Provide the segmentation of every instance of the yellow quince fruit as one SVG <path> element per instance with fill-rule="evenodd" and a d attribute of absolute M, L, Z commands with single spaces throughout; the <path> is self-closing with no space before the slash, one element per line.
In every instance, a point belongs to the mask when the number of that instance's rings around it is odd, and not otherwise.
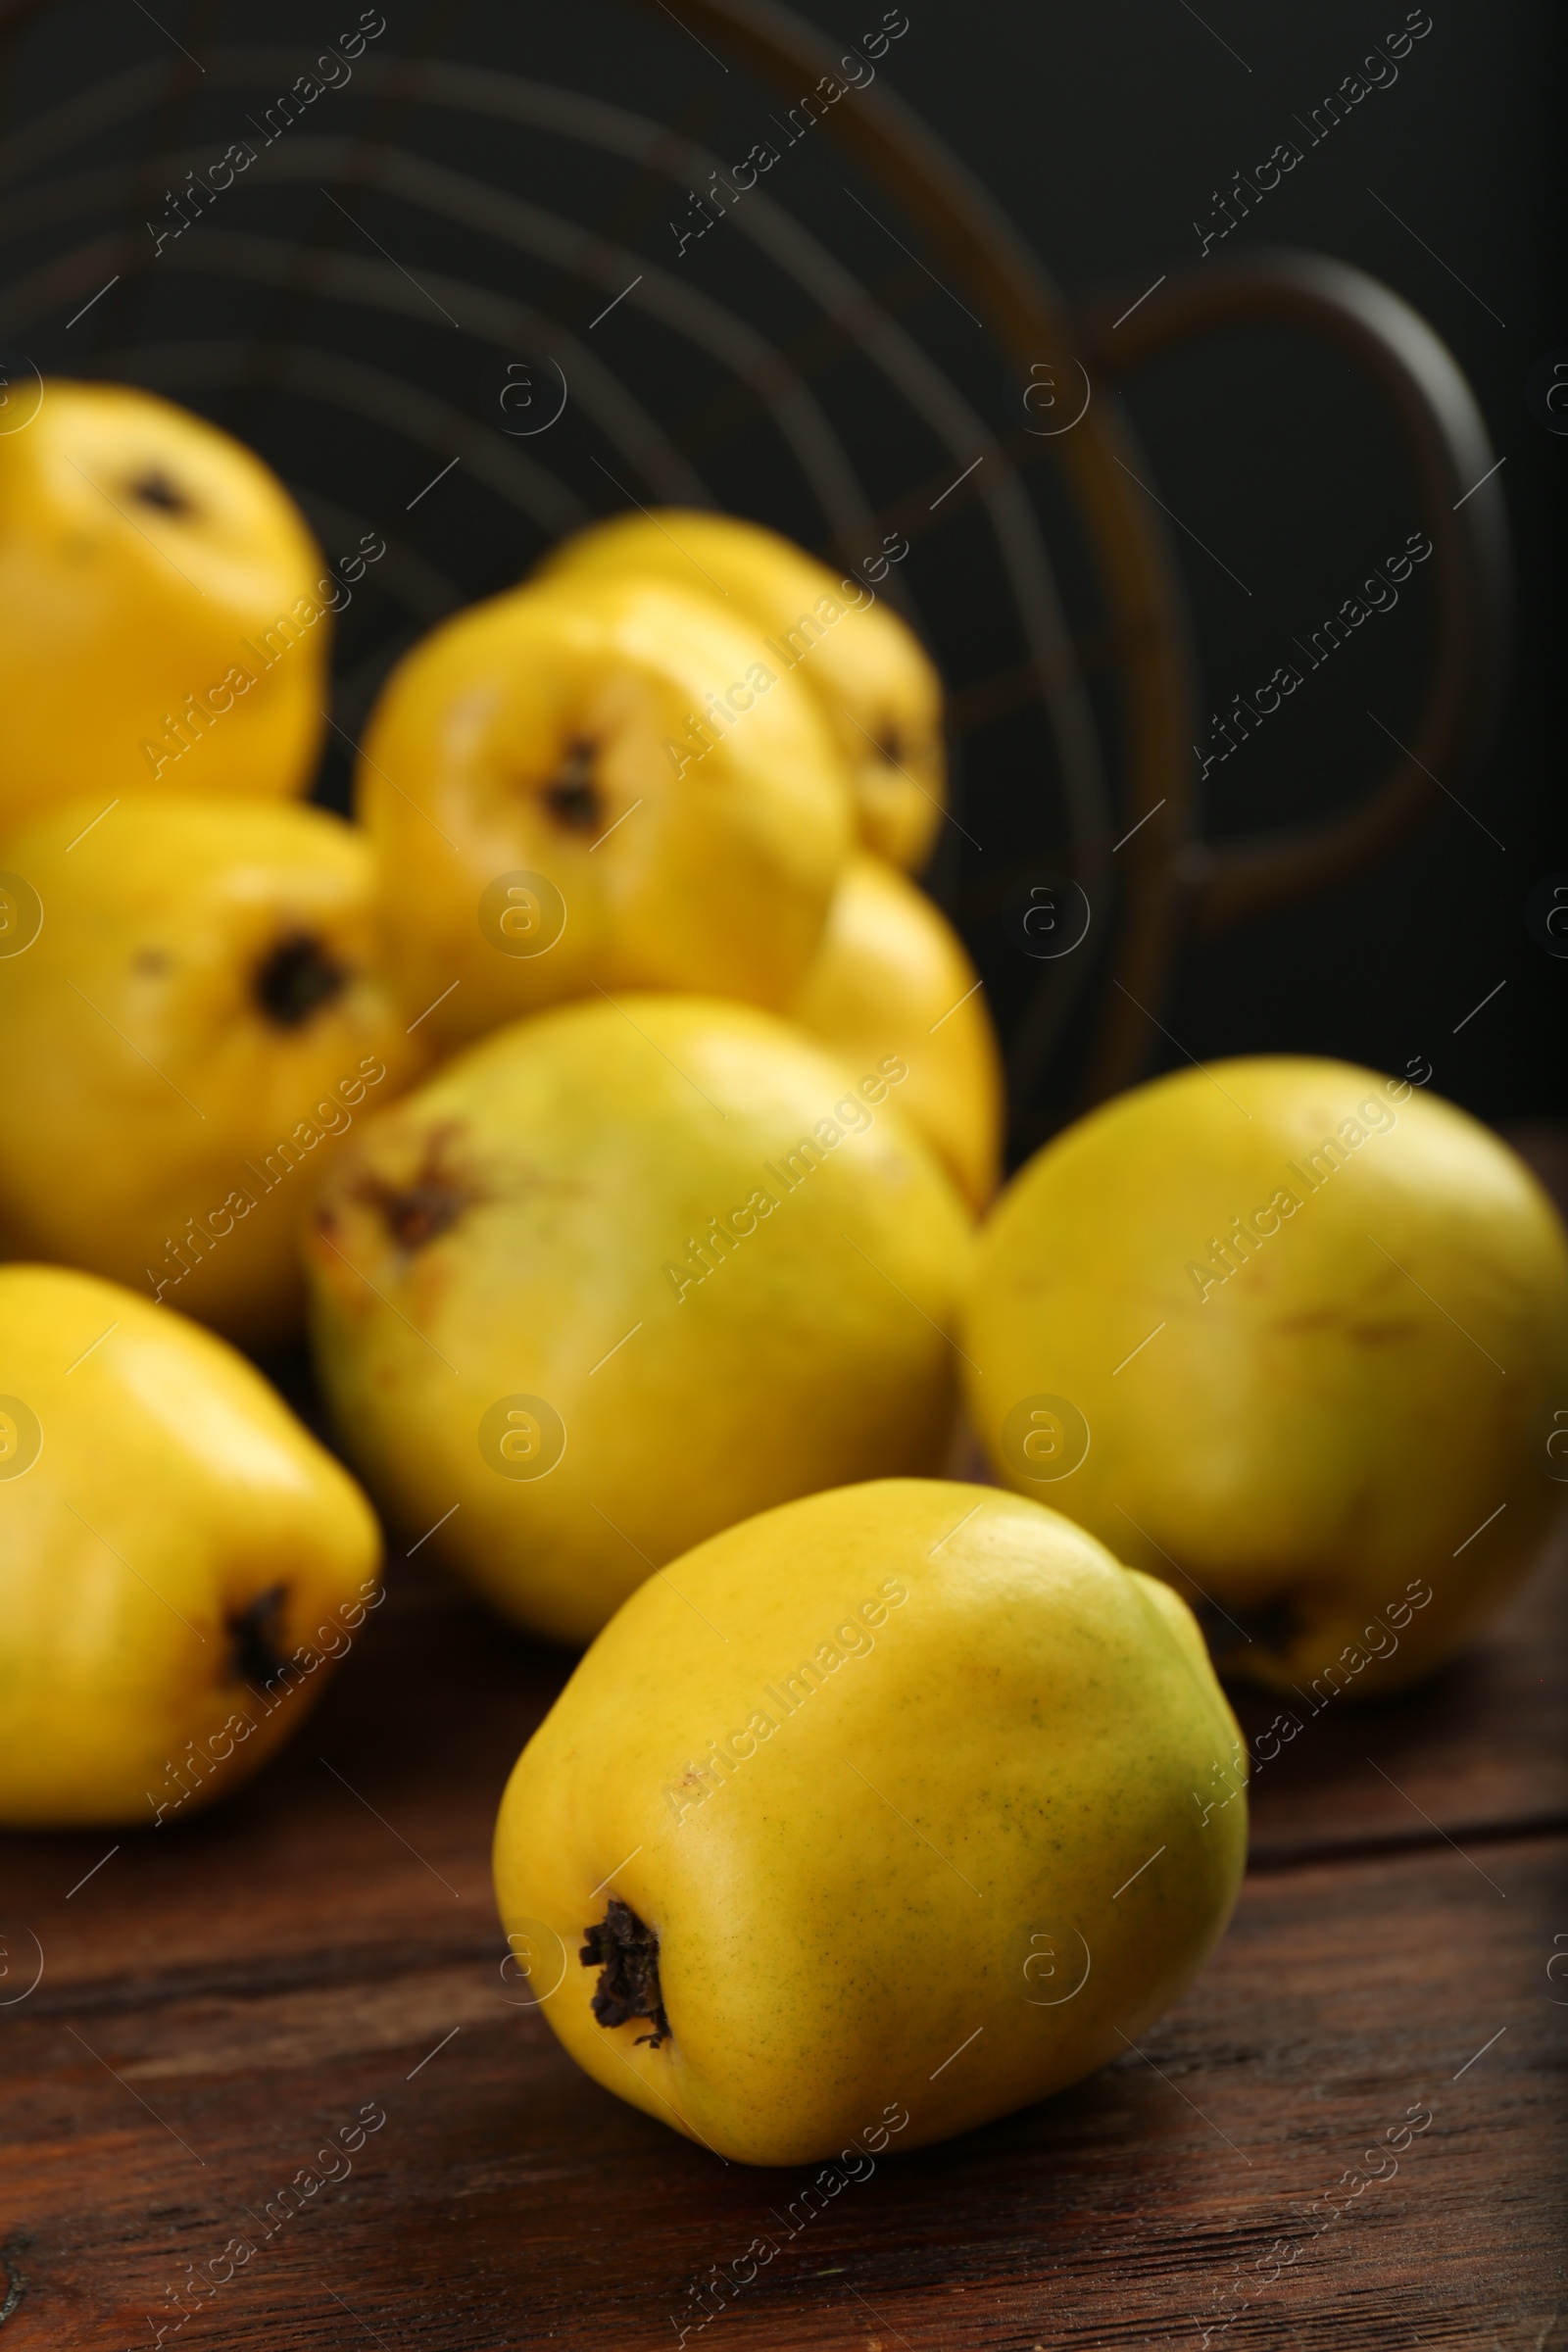
<path fill-rule="evenodd" d="M 146 1826 L 185 1817 L 245 1781 L 289 1736 L 379 1595 L 377 1524 L 357 1486 L 234 1349 L 175 1312 L 92 1276 L 52 1266 L 6 1265 L 0 1274 L 0 1824 L 10 1829 Z"/>
<path fill-rule="evenodd" d="M 11 829 L 32 810 L 96 790 L 100 808 L 117 797 L 161 788 L 228 796 L 285 797 L 307 789 L 318 756 L 327 687 L 331 607 L 346 600 L 292 499 L 262 461 L 223 431 L 156 395 L 126 386 L 45 378 L 31 421 L 0 436 L 0 702 L 7 715 L 0 755 L 0 829 Z"/>
<path fill-rule="evenodd" d="M 863 1072 L 835 1062 L 794 1027 L 736 1004 L 645 995 L 559 1007 L 469 1049 L 350 1140 L 318 1200 L 310 1251 L 316 1362 L 342 1441 L 382 1507 L 517 1624 L 561 1642 L 586 1642 L 640 1581 L 713 1530 L 794 1494 L 858 1478 L 939 1467 L 953 1423 L 956 1358 L 952 1340 L 970 1245 L 969 1220 L 947 1176 L 895 1105 L 906 1072 L 895 1058 Z"/>
<path fill-rule="evenodd" d="M 657 580 L 585 579 L 514 590 L 455 616 L 416 647 L 395 670 L 372 713 L 356 778 L 357 807 L 375 845 L 383 903 L 409 1014 L 443 1045 L 467 1041 L 520 1014 L 598 989 L 698 990 L 779 1006 L 797 984 L 816 947 L 850 841 L 850 789 L 832 738 L 815 706 L 745 620 Z"/>
<path fill-rule="evenodd" d="M 873 1067 L 883 1055 L 897 1054 L 910 1073 L 899 1100 L 904 1114 L 922 1130 L 974 1210 L 987 1206 L 1000 1175 L 1003 1085 L 1000 1052 L 979 980 L 960 940 L 933 902 L 901 872 L 881 858 L 863 854 L 852 859 L 835 894 L 823 942 L 789 1008 L 791 1015 L 849 1064 Z"/>
<path fill-rule="evenodd" d="M 0 1015 L 9 1113 L 0 1126 L 0 1250 L 84 1266 L 177 1306 L 250 1346 L 272 1344 L 297 1330 L 304 1298 L 297 1245 L 316 1170 L 364 1104 L 389 1098 L 423 1061 L 377 968 L 378 940 L 369 853 L 362 835 L 335 816 L 296 805 L 146 794 L 104 810 L 96 799 L 43 811 L 0 850 L 0 889 L 13 912 L 0 936 Z"/>
<path fill-rule="evenodd" d="M 947 794 L 941 679 L 912 631 L 864 578 L 843 576 L 770 529 L 739 518 L 699 510 L 669 509 L 621 514 L 590 526 L 554 548 L 534 576 L 547 583 L 570 574 L 657 575 L 745 613 L 766 637 L 768 660 L 800 677 L 816 696 L 853 780 L 860 841 L 866 848 L 911 871 L 924 866 L 942 817 Z M 887 577 L 888 558 L 878 549 L 867 568 L 873 577 Z"/>
<path fill-rule="evenodd" d="M 945 2139 L 1058 2089 L 1123 2053 L 1189 1984 L 1224 1930 L 1242 1876 L 1246 1843 L 1245 1770 L 1236 1727 L 1185 1604 L 1053 1511 L 990 1488 L 900 1479 L 812 1495 L 728 1528 L 642 1586 L 600 1636 L 518 1760 L 499 1811 L 493 1868 L 520 2003 L 532 1997 L 571 2056 L 603 2086 L 728 2159 L 772 2167 L 833 2159 L 821 2178 L 829 2195 L 873 2170 L 876 2154 Z M 1231 1793 L 1213 1803 L 1216 1766 Z"/>
<path fill-rule="evenodd" d="M 1224 1668 L 1319 1710 L 1342 1693 L 1380 1693 L 1412 1683 L 1449 1657 L 1521 1580 L 1563 1503 L 1568 1434 L 1568 1241 L 1543 1190 L 1505 1144 L 1453 1105 L 1368 1070 L 1330 1060 L 1259 1055 L 1160 1077 L 1101 1107 L 1051 1143 L 1013 1179 L 984 1233 L 964 1339 L 970 1409 L 997 1469 L 1012 1488 L 1047 1498 L 1152 1574 L 1171 1579 L 1200 1612 Z"/>

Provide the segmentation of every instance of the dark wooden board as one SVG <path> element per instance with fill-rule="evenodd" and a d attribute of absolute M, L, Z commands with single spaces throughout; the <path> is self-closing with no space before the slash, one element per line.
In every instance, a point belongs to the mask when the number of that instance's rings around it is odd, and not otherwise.
<path fill-rule="evenodd" d="M 38 1937 L 43 1982 L 1 2012 L 0 2239 L 14 2283 L 8 2348 L 151 2346 L 187 2274 L 238 2239 L 258 2249 L 178 2329 L 182 2343 L 247 2347 L 658 2346 L 702 2315 L 691 2289 L 765 2235 L 779 2250 L 690 2344 L 877 2347 L 1161 2345 L 1458 2345 L 1541 2352 L 1568 2342 L 1562 2234 L 1568 1986 L 1546 1973 L 1568 1938 L 1568 1564 L 1560 1555 L 1486 1641 L 1427 1690 L 1397 1701 L 1326 1708 L 1254 1783 L 1252 1864 L 1230 1936 L 1189 1997 L 1121 2061 L 1075 2090 L 947 2147 L 881 2162 L 791 2238 L 782 2220 L 810 2176 L 726 2168 L 589 2084 L 501 1977 L 487 1841 L 503 1777 L 570 1661 L 518 1641 L 407 1567 L 291 1752 L 222 1812 L 148 1834 L 0 1840 L 10 1979 L 20 1986 Z M 1397 2166 L 1330 2218 L 1336 2181 L 1413 2108 L 1433 2116 Z M 368 2101 L 387 2120 L 352 2156 L 318 2157 Z M 288 2222 L 276 2218 L 283 2184 L 349 2164 Z"/>

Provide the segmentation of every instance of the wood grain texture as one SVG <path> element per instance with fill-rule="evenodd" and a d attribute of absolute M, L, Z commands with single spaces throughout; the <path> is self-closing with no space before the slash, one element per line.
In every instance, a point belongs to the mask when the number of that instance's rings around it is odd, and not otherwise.
<path fill-rule="evenodd" d="M 1568 1984 L 1546 1975 L 1553 1951 L 1568 1951 L 1568 1565 L 1560 1554 L 1498 1629 L 1428 1690 L 1392 1703 L 1326 1707 L 1254 1782 L 1253 1861 L 1230 1936 L 1188 1998 L 1122 2060 L 1071 2092 L 945 2147 L 882 2161 L 812 2214 L 799 2202 L 811 2175 L 728 2168 L 597 2090 L 505 1980 L 487 1872 L 490 1829 L 503 1777 L 570 1662 L 515 1639 L 407 1569 L 291 1751 L 225 1810 L 158 1832 L 0 1841 L 9 1987 L 25 1982 L 37 1937 L 43 1982 L 1 2011 L 0 2236 L 11 2280 L 7 2350 L 150 2346 L 161 2324 L 184 2345 L 486 2352 L 514 2346 L 700 2346 L 1034 2347 L 1413 2344 L 1547 2352 L 1568 2342 L 1562 2241 Z M 1413 2109 L 1433 2118 L 1382 2181 L 1341 2181 Z M 172 2297 L 229 2243 L 256 2249 L 209 2298 Z M 704 2325 L 703 2281 L 739 2260 L 758 2274 Z M 350 2154 L 340 2136 L 367 2104 L 386 2120 Z M 342 2176 L 283 2208 L 279 2193 L 301 2174 Z M 1244 1698 L 1250 1728 L 1274 1710 Z"/>

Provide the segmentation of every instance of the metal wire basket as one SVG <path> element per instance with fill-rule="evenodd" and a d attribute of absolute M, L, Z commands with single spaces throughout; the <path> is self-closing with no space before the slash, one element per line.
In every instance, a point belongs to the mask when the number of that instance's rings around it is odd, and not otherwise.
<path fill-rule="evenodd" d="M 319 795 L 343 804 L 346 752 L 396 655 L 447 611 L 514 580 L 558 535 L 627 502 L 716 505 L 768 522 L 878 584 L 923 634 L 951 686 L 953 807 L 927 882 L 960 923 L 987 982 L 1006 1042 L 1015 1151 L 1138 1074 L 1182 936 L 1237 923 L 1340 879 L 1381 853 L 1476 756 L 1495 701 L 1507 613 L 1502 515 L 1488 446 L 1474 399 L 1444 346 L 1400 299 L 1347 266 L 1299 252 L 1211 262 L 1071 318 L 1035 256 L 963 168 L 888 88 L 883 66 L 908 24 L 896 7 L 845 49 L 769 0 L 584 7 L 568 23 L 575 87 L 514 69 L 523 27 L 497 12 L 466 22 L 461 58 L 450 9 L 406 29 L 369 8 L 334 42 L 248 43 L 244 20 L 206 0 L 159 22 L 155 56 L 100 73 L 90 11 L 27 0 L 0 14 L 14 125 L 0 161 L 0 217 L 11 261 L 0 315 L 8 383 L 36 370 L 137 381 L 190 404 L 253 444 L 291 484 L 330 555 L 378 535 L 387 547 L 339 628 L 330 759 Z M 1380 386 L 1409 446 L 1434 561 L 1432 685 L 1413 742 L 1361 804 L 1307 830 L 1209 846 L 1200 834 L 1192 641 L 1180 573 L 1147 460 L 1104 392 L 1111 378 L 1198 334 L 1262 322 L 1327 336 Z M 688 60 L 711 87 L 682 87 Z M 722 112 L 722 153 L 704 126 Z"/>

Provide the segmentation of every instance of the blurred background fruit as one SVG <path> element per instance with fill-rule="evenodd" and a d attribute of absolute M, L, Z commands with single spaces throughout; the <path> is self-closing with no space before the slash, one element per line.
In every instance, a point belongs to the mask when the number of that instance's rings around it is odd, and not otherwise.
<path fill-rule="evenodd" d="M 904 1115 L 919 1127 L 977 1214 L 990 1201 L 1000 1176 L 1004 1109 L 1001 1056 L 979 979 L 956 932 L 926 894 L 879 857 L 862 854 L 851 859 L 833 899 L 823 942 L 787 1010 L 841 1057 L 858 1068 L 897 1052 L 910 1073 L 899 1100 Z"/>
<path fill-rule="evenodd" d="M 0 1398 L 0 1818 L 6 1828 L 156 1825 L 164 1813 L 182 1818 L 241 1784 L 291 1734 L 378 1595 L 379 1533 L 364 1495 L 254 1369 L 219 1338 L 117 1285 L 54 1266 L 0 1267 L 0 1359 L 11 1394 Z"/>
<path fill-rule="evenodd" d="M 694 509 L 669 508 L 616 514 L 557 545 L 535 575 L 550 581 L 565 572 L 662 575 L 694 593 L 716 596 L 746 614 L 817 698 L 853 781 L 859 839 L 867 849 L 915 872 L 926 865 L 945 808 L 946 765 L 941 684 L 933 663 L 906 622 L 875 591 L 909 549 L 902 533 L 885 534 L 847 577 L 778 534 L 743 517 Z"/>
<path fill-rule="evenodd" d="M 442 1044 L 466 1041 L 520 1013 L 600 988 L 683 988 L 782 1005 L 814 955 L 852 835 L 848 779 L 819 708 L 743 615 L 657 579 L 563 576 L 469 609 L 417 645 L 393 674 L 371 717 L 357 776 L 356 807 L 373 841 L 384 914 L 407 1009 Z"/>
<path fill-rule="evenodd" d="M 898 1106 L 906 1069 L 895 1057 L 865 1071 L 834 1060 L 793 1027 L 741 1005 L 648 995 L 561 1008 L 514 1026 L 471 1049 L 349 1141 L 324 1186 L 310 1244 L 315 1357 L 341 1443 L 389 1517 L 524 1627 L 562 1641 L 586 1642 L 644 1578 L 715 1529 L 811 1489 L 941 1466 L 957 1393 L 955 1329 L 972 1243 L 967 1215 L 947 1174 Z"/>
<path fill-rule="evenodd" d="M 316 1170 L 364 1106 L 389 1098 L 421 1062 L 421 1040 L 409 1037 L 375 962 L 379 947 L 368 846 L 362 835 L 328 812 L 290 805 L 164 793 L 51 808 L 9 838 L 3 855 L 34 892 L 40 927 L 25 951 L 0 958 L 8 1115 L 0 1128 L 0 1246 L 7 1253 L 85 1266 L 192 1314 L 250 1346 L 272 1344 L 298 1331 L 303 1297 L 298 1239 Z"/>
<path fill-rule="evenodd" d="M 294 502 L 259 455 L 211 422 L 139 387 L 46 377 L 31 424 L 0 435 L 0 703 L 7 715 L 0 755 L 0 830 L 45 806 L 98 791 L 101 801 L 158 788 L 226 796 L 288 796 L 309 790 L 318 760 L 330 663 L 332 608 L 349 594 L 332 574 Z"/>
<path fill-rule="evenodd" d="M 1568 1394 L 1568 1242 L 1550 1202 L 1522 1160 L 1469 1115 L 1415 1087 L 1339 1062 L 1263 1055 L 1164 1076 L 1103 1106 L 1060 1136 L 1012 1180 L 983 1237 L 965 1337 L 969 1403 L 1000 1477 L 1073 1516 L 1137 1565 L 1174 1582 L 1201 1611 L 1224 1669 L 1281 1690 L 1307 1684 L 1320 1703 L 1344 1688 L 1364 1695 L 1413 1683 L 1454 1652 L 1532 1566 L 1565 1497 L 1548 1447 L 1554 1409 Z"/>

